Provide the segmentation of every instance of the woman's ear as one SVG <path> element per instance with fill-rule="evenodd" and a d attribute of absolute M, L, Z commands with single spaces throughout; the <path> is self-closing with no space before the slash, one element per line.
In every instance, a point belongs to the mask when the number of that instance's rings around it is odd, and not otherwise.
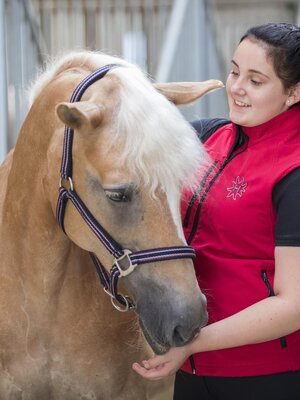
<path fill-rule="evenodd" d="M 295 104 L 299 102 L 300 102 L 300 82 L 299 82 L 289 90 L 289 95 L 286 101 L 286 105 L 290 107 Z"/>
<path fill-rule="evenodd" d="M 68 103 L 66 102 L 58 104 L 56 108 L 56 112 L 59 118 L 65 125 L 74 129 L 78 129 L 84 127 L 90 128 L 94 129 L 98 127 L 102 119 L 103 115 L 103 107 L 97 104 L 83 101 L 81 102 Z"/>

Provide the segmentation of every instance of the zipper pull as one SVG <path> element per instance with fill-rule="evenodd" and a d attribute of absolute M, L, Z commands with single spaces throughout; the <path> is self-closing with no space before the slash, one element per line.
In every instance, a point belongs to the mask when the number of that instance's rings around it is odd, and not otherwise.
<path fill-rule="evenodd" d="M 267 287 L 268 291 L 268 296 L 271 297 L 269 296 L 274 296 L 275 294 L 273 289 L 268 279 L 266 270 L 262 270 L 261 273 L 262 278 Z"/>

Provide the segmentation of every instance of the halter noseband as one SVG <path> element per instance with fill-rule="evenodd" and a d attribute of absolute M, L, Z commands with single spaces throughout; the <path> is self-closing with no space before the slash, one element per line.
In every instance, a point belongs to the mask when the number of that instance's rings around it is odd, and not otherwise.
<path fill-rule="evenodd" d="M 72 145 L 74 132 L 72 128 L 66 126 L 65 128 L 60 182 L 58 199 L 56 211 L 56 218 L 61 228 L 65 234 L 64 223 L 64 216 L 67 203 L 70 200 L 93 232 L 114 258 L 113 264 L 109 274 L 94 253 L 90 253 L 105 292 L 111 297 L 111 301 L 114 307 L 121 311 L 126 311 L 135 307 L 134 303 L 128 296 L 118 293 L 117 286 L 119 277 L 124 277 L 131 273 L 138 265 L 160 261 L 188 258 L 195 259 L 195 250 L 190 246 L 178 246 L 159 248 L 135 252 L 134 253 L 127 249 L 123 249 L 121 245 L 113 239 L 110 235 L 95 218 L 75 191 L 74 184 L 72 178 Z M 105 76 L 108 71 L 119 66 L 115 64 L 110 64 L 98 69 L 86 77 L 76 88 L 72 95 L 70 102 L 75 102 L 80 100 L 85 90 L 92 84 Z M 65 181 L 69 181 L 69 188 L 64 187 Z"/>

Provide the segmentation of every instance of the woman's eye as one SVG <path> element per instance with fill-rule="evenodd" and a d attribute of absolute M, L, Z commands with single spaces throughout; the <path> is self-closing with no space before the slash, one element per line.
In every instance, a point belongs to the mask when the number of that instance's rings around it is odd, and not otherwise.
<path fill-rule="evenodd" d="M 231 75 L 238 76 L 238 72 L 232 70 L 230 73 Z"/>
<path fill-rule="evenodd" d="M 112 201 L 117 202 L 127 202 L 131 200 L 131 198 L 130 191 L 127 189 L 106 189 L 105 192 L 106 196 Z"/>
<path fill-rule="evenodd" d="M 254 85 L 259 86 L 263 83 L 262 82 L 254 80 L 253 78 L 251 81 Z"/>

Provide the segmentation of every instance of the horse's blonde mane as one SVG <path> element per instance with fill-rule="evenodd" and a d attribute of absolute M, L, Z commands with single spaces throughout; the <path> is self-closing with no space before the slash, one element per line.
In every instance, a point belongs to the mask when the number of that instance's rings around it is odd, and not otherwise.
<path fill-rule="evenodd" d="M 130 64 L 121 59 L 101 53 L 86 51 L 74 51 L 59 55 L 48 60 L 39 72 L 37 77 L 31 84 L 27 92 L 30 103 L 32 103 L 46 85 L 52 81 L 55 76 L 64 71 L 73 67 L 83 68 L 92 71 L 104 65 L 117 62 L 120 64 L 129 66 Z"/>
<path fill-rule="evenodd" d="M 169 193 L 179 192 L 184 184 L 192 185 L 195 170 L 199 169 L 205 158 L 205 153 L 194 131 L 175 106 L 168 101 L 164 96 L 157 92 L 151 83 L 137 67 L 118 58 L 95 52 L 75 52 L 67 55 L 52 63 L 37 80 L 32 87 L 30 96 L 33 100 L 56 75 L 65 70 L 72 67 L 82 67 L 92 71 L 106 64 L 115 63 L 126 67 L 116 68 L 108 73 L 118 76 L 120 83 L 120 94 L 121 98 L 119 110 L 116 114 L 116 125 L 111 142 L 115 144 L 122 142 L 123 152 L 119 162 L 127 165 L 130 170 L 143 178 L 145 183 L 151 185 L 153 194 L 158 185 Z"/>

